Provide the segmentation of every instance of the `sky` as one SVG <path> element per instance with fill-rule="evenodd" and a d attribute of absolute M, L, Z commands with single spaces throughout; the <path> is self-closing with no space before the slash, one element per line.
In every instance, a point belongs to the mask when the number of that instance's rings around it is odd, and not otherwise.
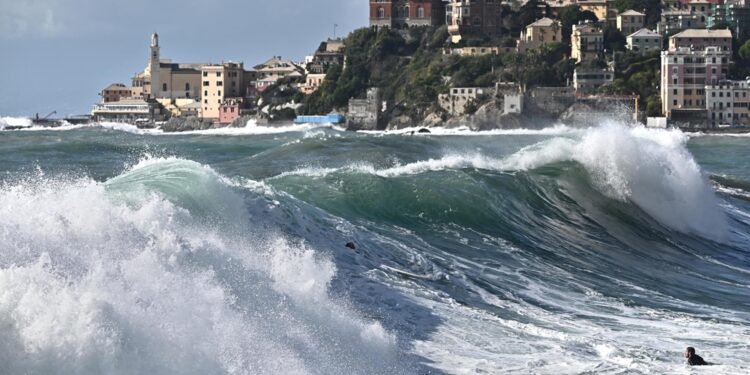
<path fill-rule="evenodd" d="M 193 63 L 214 63 L 224 61 L 242 61 L 249 68 L 277 55 L 298 61 L 313 53 L 321 41 L 333 36 L 335 23 L 338 36 L 367 25 L 368 9 L 365 0 L 46 0 L 0 0 L 0 116 L 30 116 L 57 111 L 58 117 L 89 113 L 101 90 L 112 83 L 130 84 L 130 77 L 147 67 L 150 37 L 154 31 L 160 35 L 161 56 L 176 62 Z"/>

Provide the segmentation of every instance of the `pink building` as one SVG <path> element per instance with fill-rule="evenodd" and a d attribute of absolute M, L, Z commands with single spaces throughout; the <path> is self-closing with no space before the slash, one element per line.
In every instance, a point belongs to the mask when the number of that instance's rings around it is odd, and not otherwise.
<path fill-rule="evenodd" d="M 228 98 L 222 102 L 219 108 L 220 115 L 219 118 L 219 123 L 224 124 L 229 124 L 235 121 L 241 114 L 241 110 L 245 108 L 245 101 L 241 98 Z"/>

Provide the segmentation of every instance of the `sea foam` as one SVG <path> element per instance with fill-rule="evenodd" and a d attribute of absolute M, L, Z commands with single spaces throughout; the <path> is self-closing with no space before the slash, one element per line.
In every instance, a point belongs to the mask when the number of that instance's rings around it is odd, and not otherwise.
<path fill-rule="evenodd" d="M 198 163 L 177 159 L 157 159 L 139 163 L 124 174 L 103 184 L 86 179 L 52 180 L 41 175 L 3 185 L 0 191 L 0 362 L 7 373 L 45 374 L 52 373 L 98 374 L 198 374 L 217 373 L 240 374 L 358 374 L 408 372 L 398 361 L 395 337 L 375 321 L 358 318 L 345 302 L 329 298 L 328 287 L 337 269 L 327 257 L 302 243 L 291 241 L 279 234 L 258 232 L 246 211 L 224 207 L 244 207 L 243 198 L 222 183 L 222 177 Z M 217 207 L 214 212 L 200 212 L 209 209 L 204 200 Z M 245 223 L 225 227 L 221 222 Z"/>

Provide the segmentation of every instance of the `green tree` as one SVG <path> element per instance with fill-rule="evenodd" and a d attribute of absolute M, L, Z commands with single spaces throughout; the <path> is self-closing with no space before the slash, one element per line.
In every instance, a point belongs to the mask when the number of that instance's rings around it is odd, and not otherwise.
<path fill-rule="evenodd" d="M 748 39 L 739 49 L 739 53 L 740 57 L 744 60 L 750 60 L 750 39 Z"/>

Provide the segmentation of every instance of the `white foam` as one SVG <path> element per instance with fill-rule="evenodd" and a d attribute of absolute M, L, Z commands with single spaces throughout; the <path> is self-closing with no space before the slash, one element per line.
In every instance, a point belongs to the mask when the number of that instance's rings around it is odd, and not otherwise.
<path fill-rule="evenodd" d="M 32 122 L 29 118 L 17 117 L 0 117 L 0 131 L 8 127 L 32 127 Z"/>
<path fill-rule="evenodd" d="M 423 135 L 446 136 L 477 136 L 500 135 L 559 135 L 580 134 L 587 129 L 569 127 L 563 124 L 559 124 L 554 126 L 540 129 L 530 129 L 526 128 L 512 129 L 500 129 L 477 131 L 465 126 L 455 128 L 435 127 L 423 128 L 425 127 L 412 127 L 399 129 L 380 131 L 370 131 L 366 130 L 358 131 L 360 133 L 378 135 Z M 418 133 L 424 129 L 429 130 L 429 133 Z"/>
<path fill-rule="evenodd" d="M 88 180 L 50 180 L 42 176 L 3 185 L 0 191 L 0 362 L 7 373 L 148 374 L 297 374 L 404 373 L 396 357 L 395 339 L 376 322 L 359 318 L 345 303 L 328 297 L 328 286 L 337 271 L 329 259 L 301 243 L 293 243 L 274 233 L 260 233 L 252 226 L 241 198 L 228 187 L 216 188 L 224 179 L 196 163 L 174 159 L 150 159 L 140 162 L 128 172 L 104 184 Z M 209 201 L 216 211 L 212 215 L 194 214 L 191 206 L 203 206 L 201 201 Z M 214 215 L 239 224 L 236 228 L 218 225 L 207 219 Z M 231 205 L 238 210 L 224 210 Z"/>
<path fill-rule="evenodd" d="M 165 133 L 163 134 L 184 135 L 194 134 L 209 135 L 242 136 L 245 135 L 262 135 L 304 132 L 316 129 L 321 129 L 325 128 L 336 129 L 330 125 L 308 124 L 298 124 L 278 126 L 259 126 L 255 120 L 249 120 L 245 127 L 238 128 L 230 127 L 202 130 L 171 133 Z"/>

